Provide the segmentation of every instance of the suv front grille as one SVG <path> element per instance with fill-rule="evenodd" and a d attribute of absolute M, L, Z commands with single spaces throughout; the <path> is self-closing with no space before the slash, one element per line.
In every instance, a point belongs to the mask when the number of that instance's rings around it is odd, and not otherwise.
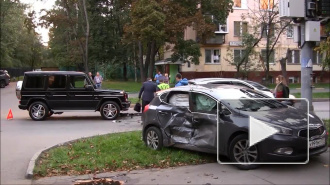
<path fill-rule="evenodd" d="M 319 126 L 321 127 L 310 129 L 309 130 L 309 136 L 310 138 L 314 136 L 322 135 L 323 134 L 325 129 L 324 126 Z M 304 130 L 300 130 L 298 135 L 301 137 L 305 137 L 306 139 L 307 135 L 307 129 L 302 129 Z"/>

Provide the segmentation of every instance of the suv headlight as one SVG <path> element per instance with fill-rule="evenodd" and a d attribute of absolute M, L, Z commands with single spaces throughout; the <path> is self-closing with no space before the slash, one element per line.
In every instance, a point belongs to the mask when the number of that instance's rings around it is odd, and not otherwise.
<path fill-rule="evenodd" d="M 270 126 L 278 130 L 278 133 L 275 134 L 288 135 L 293 135 L 293 133 L 292 129 L 291 129 L 284 127 L 276 125 L 271 124 L 267 124 Z"/>

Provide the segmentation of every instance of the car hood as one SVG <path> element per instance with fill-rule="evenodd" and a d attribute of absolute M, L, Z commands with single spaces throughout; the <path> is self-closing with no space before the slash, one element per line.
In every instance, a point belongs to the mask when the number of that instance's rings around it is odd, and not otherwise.
<path fill-rule="evenodd" d="M 315 125 L 322 124 L 322 122 L 315 114 L 311 114 L 311 113 L 308 115 L 301 110 L 288 106 L 288 108 L 282 108 L 274 109 L 267 111 L 248 112 L 242 111 L 239 113 L 247 116 L 251 116 L 259 120 L 276 125 L 282 126 L 290 128 L 306 128 L 307 126 L 307 121 L 309 116 L 309 124 L 311 125 Z"/>

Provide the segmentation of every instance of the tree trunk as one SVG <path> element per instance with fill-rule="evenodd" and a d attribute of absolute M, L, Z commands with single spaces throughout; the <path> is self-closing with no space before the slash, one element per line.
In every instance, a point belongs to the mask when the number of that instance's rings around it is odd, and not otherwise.
<path fill-rule="evenodd" d="M 89 22 L 87 13 L 86 4 L 86 0 L 83 0 L 83 5 L 85 17 L 86 25 L 86 34 L 85 49 L 85 59 L 84 64 L 85 72 L 87 73 L 89 72 L 88 67 L 88 49 L 89 33 L 90 29 L 89 26 Z"/>
<path fill-rule="evenodd" d="M 148 75 L 151 78 L 153 78 L 153 73 L 155 65 L 156 48 L 156 42 L 154 41 L 153 40 L 151 44 L 150 57 L 150 63 Z"/>
<path fill-rule="evenodd" d="M 135 76 L 134 77 L 136 83 L 137 81 L 137 65 L 136 54 L 135 41 L 133 44 L 133 54 L 134 68 L 134 74 Z"/>
<path fill-rule="evenodd" d="M 149 42 L 147 45 L 147 51 L 146 55 L 145 68 L 144 67 L 145 71 L 145 75 L 144 73 L 145 79 L 149 76 L 151 76 L 147 73 L 149 72 L 149 67 L 151 55 L 150 56 L 151 52 L 151 45 L 153 45 Z"/>
<path fill-rule="evenodd" d="M 142 82 L 146 81 L 144 72 L 143 57 L 143 47 L 141 41 L 138 41 L 139 52 L 139 56 L 140 70 L 141 82 L 144 83 Z"/>
<path fill-rule="evenodd" d="M 127 63 L 125 62 L 123 62 L 123 77 L 124 81 L 128 81 L 127 74 Z"/>

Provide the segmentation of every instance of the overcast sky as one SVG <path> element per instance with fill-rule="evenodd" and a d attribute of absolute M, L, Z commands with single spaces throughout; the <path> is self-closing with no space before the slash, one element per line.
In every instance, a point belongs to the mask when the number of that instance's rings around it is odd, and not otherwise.
<path fill-rule="evenodd" d="M 36 13 L 36 15 L 37 19 L 41 16 L 40 11 L 42 9 L 47 9 L 47 10 L 51 9 L 54 4 L 55 4 L 55 0 L 20 0 L 20 2 L 27 4 L 28 4 L 31 6 L 31 10 L 30 11 L 34 10 Z M 45 44 L 43 45 L 47 45 L 49 38 L 48 34 L 49 30 L 44 28 L 42 28 L 39 26 L 36 30 L 41 36 L 42 38 L 42 42 Z M 39 22 L 39 20 L 37 20 L 35 21 Z"/>

